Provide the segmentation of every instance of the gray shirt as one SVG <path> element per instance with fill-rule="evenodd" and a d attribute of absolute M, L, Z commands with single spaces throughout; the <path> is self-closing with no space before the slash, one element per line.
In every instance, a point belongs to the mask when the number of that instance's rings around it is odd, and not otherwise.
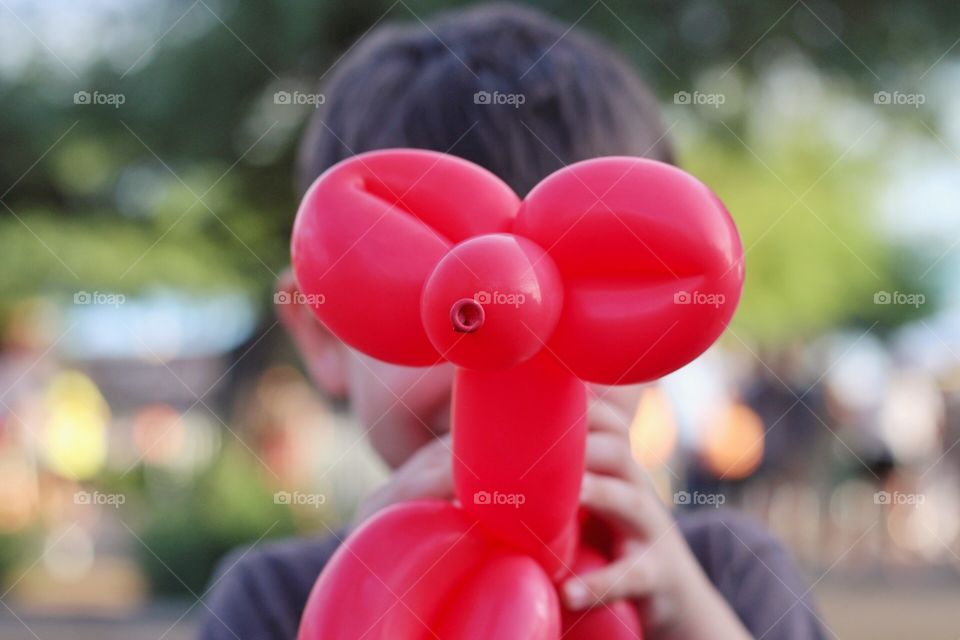
<path fill-rule="evenodd" d="M 819 618 L 809 600 L 804 580 L 779 542 L 761 527 L 743 516 L 730 511 L 708 509 L 679 512 L 676 517 L 685 539 L 709 578 L 757 640 L 821 640 L 824 636 Z M 340 543 L 335 537 L 319 539 L 305 538 L 263 544 L 255 548 L 237 550 L 221 561 L 208 596 L 200 627 L 200 639 L 208 640 L 293 640 L 309 593 L 318 575 Z"/>

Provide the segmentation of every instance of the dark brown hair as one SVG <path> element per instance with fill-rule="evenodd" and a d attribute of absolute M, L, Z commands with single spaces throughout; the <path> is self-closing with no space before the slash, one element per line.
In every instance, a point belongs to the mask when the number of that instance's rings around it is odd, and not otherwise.
<path fill-rule="evenodd" d="M 569 163 L 604 155 L 644 156 L 669 162 L 674 158 L 654 97 L 635 72 L 616 54 L 592 38 L 567 27 L 541 13 L 513 5 L 496 4 L 443 13 L 430 23 L 390 24 L 374 29 L 341 59 L 319 90 L 326 98 L 313 117 L 302 140 L 297 173 L 301 194 L 324 169 L 356 153 L 388 147 L 415 147 L 451 153 L 488 168 L 523 195 L 546 175 Z"/>

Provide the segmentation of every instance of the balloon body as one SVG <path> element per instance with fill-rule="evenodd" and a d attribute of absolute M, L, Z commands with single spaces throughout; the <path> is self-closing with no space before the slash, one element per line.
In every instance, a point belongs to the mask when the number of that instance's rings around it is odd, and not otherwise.
<path fill-rule="evenodd" d="M 464 509 L 497 539 L 537 557 L 553 576 L 572 561 L 575 533 L 568 526 L 575 521 L 579 503 L 579 488 L 584 469 L 584 446 L 586 435 L 586 391 L 583 383 L 575 378 L 549 354 L 545 352 L 525 363 L 502 371 L 457 370 L 454 381 L 452 410 L 453 426 L 453 468 L 455 487 Z"/>
<path fill-rule="evenodd" d="M 336 551 L 311 591 L 298 634 L 298 640 L 353 640 L 364 637 L 421 640 L 488 640 L 492 638 L 520 638 L 532 640 L 557 640 L 561 638 L 620 640 L 643 638 L 635 607 L 623 601 L 581 612 L 562 611 L 555 586 L 543 567 L 530 557 L 494 543 L 463 512 L 447 502 L 423 500 L 391 506 L 365 523 Z M 604 566 L 606 560 L 597 550 L 581 546 L 570 561 L 574 575 Z"/>
<path fill-rule="evenodd" d="M 462 512 L 444 502 L 411 502 L 384 510 L 351 535 L 332 557 L 312 590 L 302 620 L 298 638 L 302 640 L 323 638 L 351 640 L 362 637 L 383 638 L 427 638 L 425 625 L 432 626 L 444 612 L 444 603 L 436 591 L 445 593 L 455 588 L 466 573 L 477 569 L 493 549 Z"/>
<path fill-rule="evenodd" d="M 491 556 L 478 571 L 465 580 L 463 586 L 450 601 L 450 605 L 437 629 L 439 638 L 455 640 L 488 640 L 492 638 L 521 638 L 533 640 L 555 640 L 560 637 L 561 617 L 557 593 L 552 583 L 538 564 L 528 556 L 513 554 Z"/>
<path fill-rule="evenodd" d="M 609 558 L 582 535 L 578 509 L 586 435 L 586 382 L 614 385 L 655 380 L 694 359 L 720 336 L 738 303 L 743 277 L 742 248 L 734 224 L 720 201 L 698 180 L 676 168 L 654 161 L 625 157 L 599 158 L 564 167 L 544 180 L 522 201 L 492 173 L 463 160 L 430 151 L 398 149 L 359 154 L 327 170 L 306 193 L 297 216 L 291 246 L 295 280 L 321 322 L 347 345 L 386 362 L 415 366 L 448 361 L 457 365 L 452 395 L 453 467 L 457 504 L 425 500 L 399 505 L 378 514 L 347 539 L 322 572 L 310 596 L 301 623 L 299 640 L 338 638 L 573 638 L 637 638 L 642 635 L 635 605 L 622 601 L 581 614 L 561 610 L 555 584 L 571 575 L 604 565 Z"/>

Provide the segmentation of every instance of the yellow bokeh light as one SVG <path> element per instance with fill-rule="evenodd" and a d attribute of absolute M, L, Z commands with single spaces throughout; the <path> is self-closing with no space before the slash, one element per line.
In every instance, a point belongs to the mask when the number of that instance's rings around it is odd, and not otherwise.
<path fill-rule="evenodd" d="M 109 407 L 92 380 L 82 373 L 75 371 L 64 371 L 57 374 L 46 389 L 45 398 L 47 416 L 42 436 L 43 446 L 46 462 L 52 470 L 59 474 L 72 479 L 86 479 L 96 474 L 103 466 L 107 451 L 107 427 L 110 417 Z"/>

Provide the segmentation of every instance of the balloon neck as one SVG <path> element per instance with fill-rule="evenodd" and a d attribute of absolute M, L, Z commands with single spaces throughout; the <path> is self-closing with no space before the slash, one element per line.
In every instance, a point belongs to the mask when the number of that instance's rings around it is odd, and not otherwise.
<path fill-rule="evenodd" d="M 484 322 L 485 314 L 483 307 L 476 299 L 465 298 L 455 302 L 451 309 L 450 316 L 453 329 L 459 333 L 472 333 L 481 328 Z"/>

